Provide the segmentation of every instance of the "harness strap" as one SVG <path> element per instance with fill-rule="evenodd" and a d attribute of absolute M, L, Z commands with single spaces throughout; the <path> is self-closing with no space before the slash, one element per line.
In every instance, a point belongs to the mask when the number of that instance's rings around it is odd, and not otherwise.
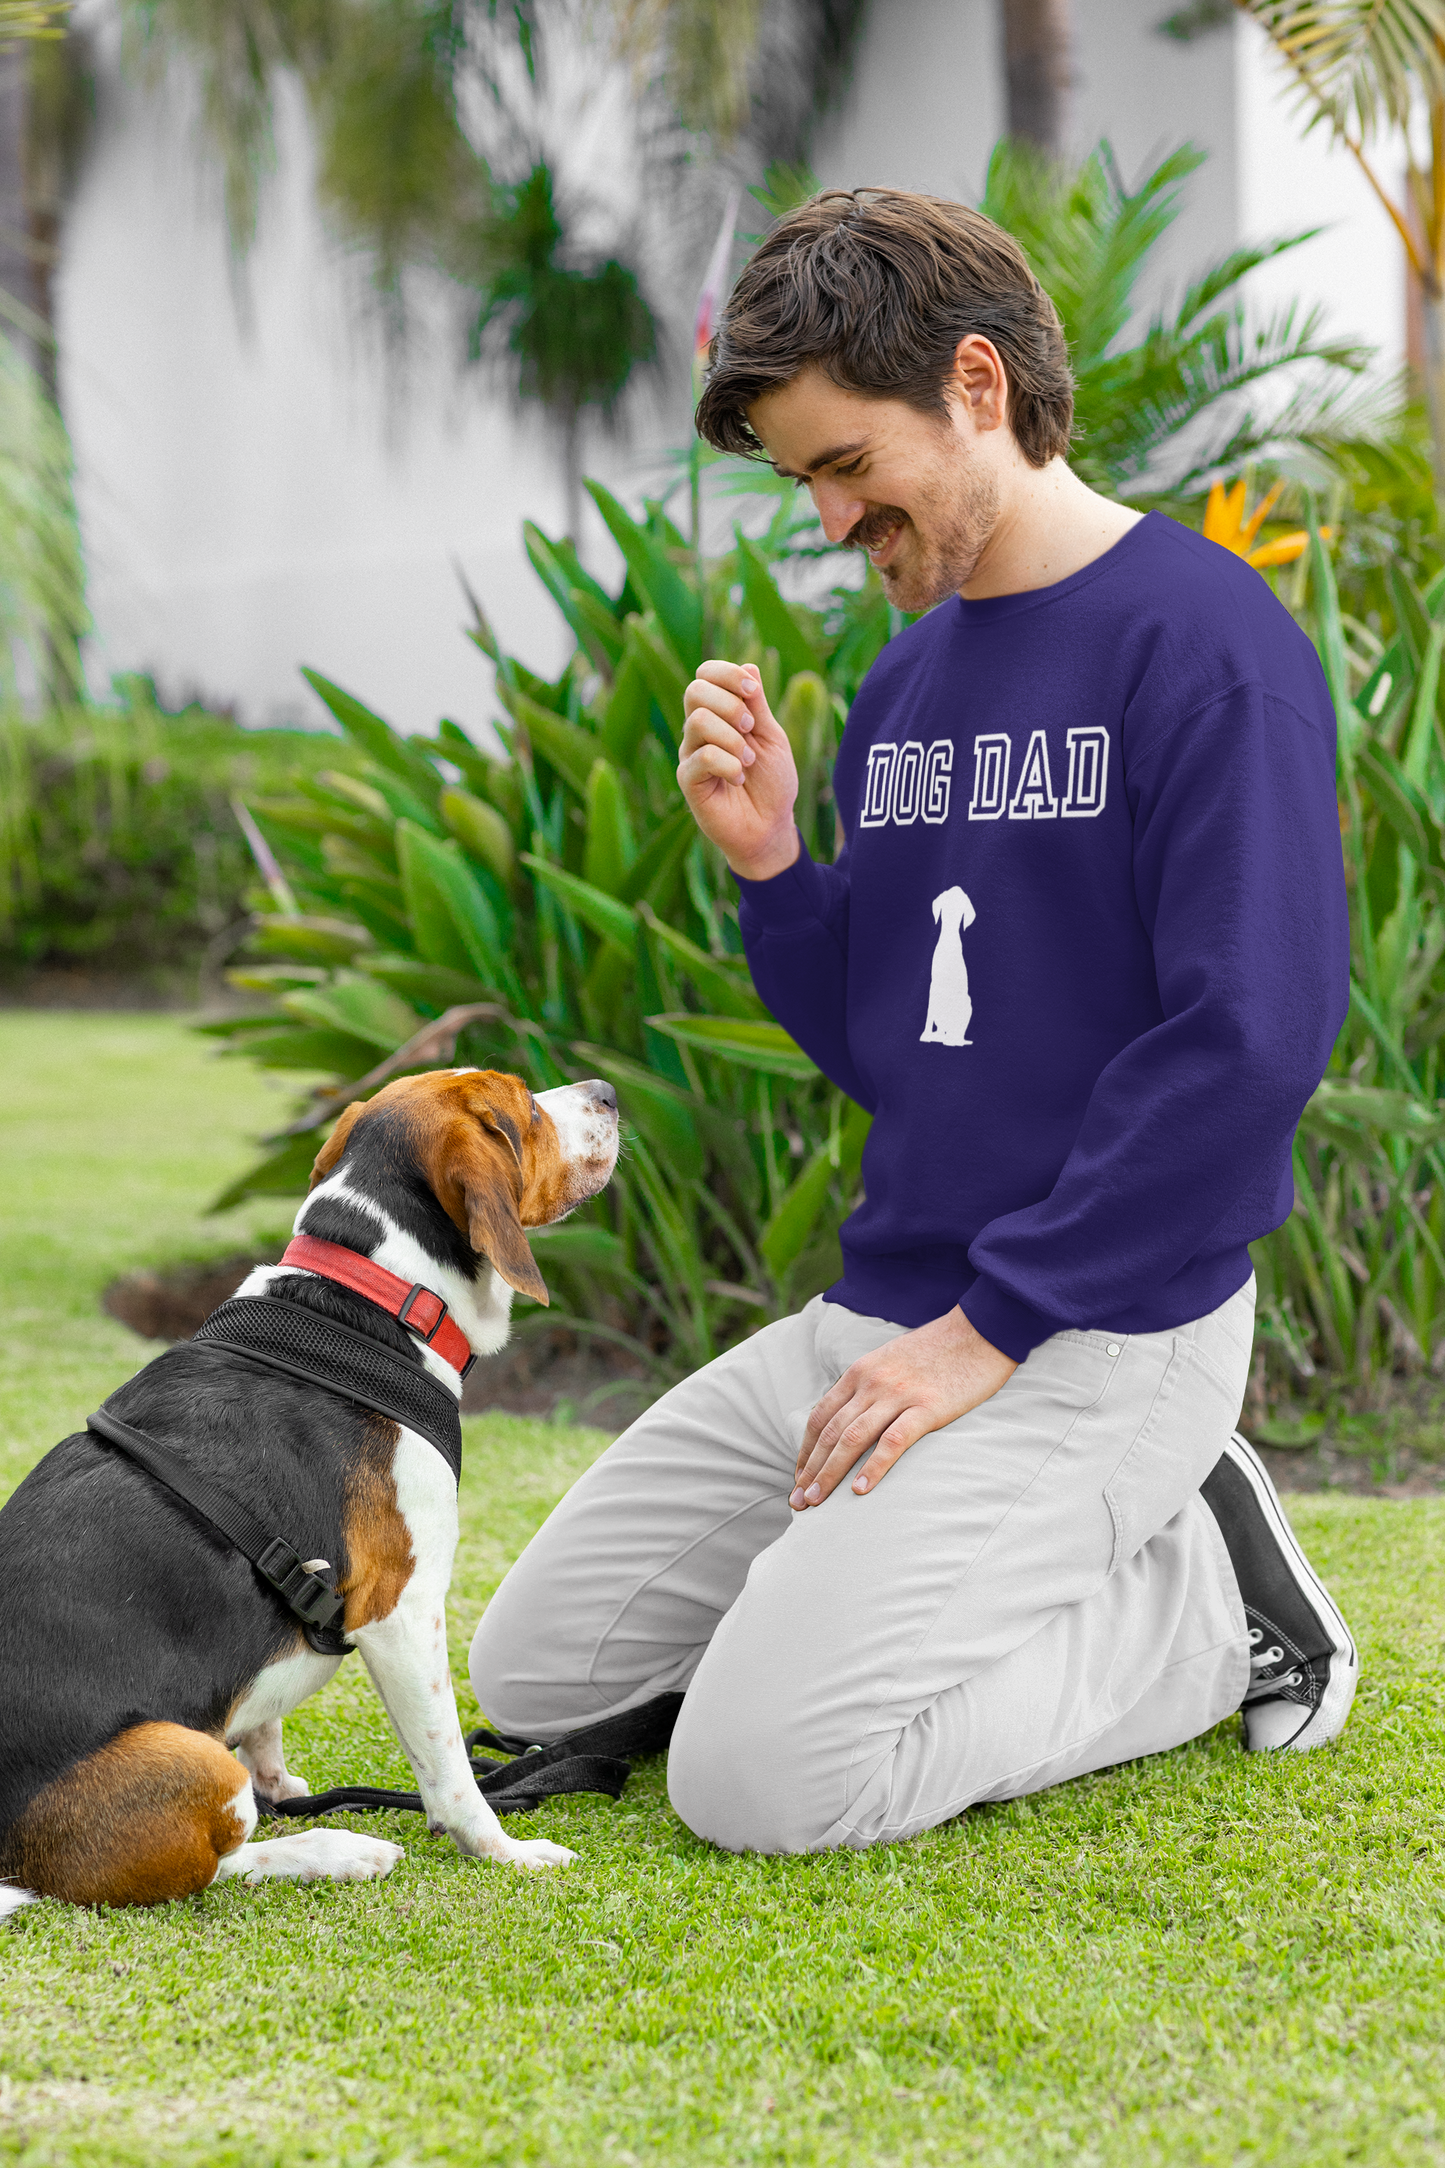
<path fill-rule="evenodd" d="M 345 1600 L 316 1574 L 307 1571 L 293 1546 L 261 1525 L 242 1505 L 153 1438 L 102 1409 L 87 1417 L 87 1430 L 122 1453 L 164 1487 L 173 1492 L 249 1561 L 300 1622 L 309 1644 L 323 1653 L 345 1655 L 353 1646 L 340 1635 Z"/>

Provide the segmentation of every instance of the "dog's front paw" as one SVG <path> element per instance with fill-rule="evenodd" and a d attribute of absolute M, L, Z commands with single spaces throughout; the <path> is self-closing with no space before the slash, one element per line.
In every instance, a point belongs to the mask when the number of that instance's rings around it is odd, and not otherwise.
<path fill-rule="evenodd" d="M 575 1860 L 576 1854 L 568 1849 L 545 1840 L 512 1841 L 504 1857 L 509 1864 L 525 1869 L 534 1870 L 566 1866 Z"/>

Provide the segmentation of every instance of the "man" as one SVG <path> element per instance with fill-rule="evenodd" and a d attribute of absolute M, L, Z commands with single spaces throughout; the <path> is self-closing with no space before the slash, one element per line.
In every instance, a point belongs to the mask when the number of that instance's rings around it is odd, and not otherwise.
<path fill-rule="evenodd" d="M 1103 500 L 1068 469 L 1072 390 L 1058 319 L 1013 242 L 973 211 L 918 195 L 828 192 L 779 222 L 741 276 L 720 326 L 697 425 L 721 449 L 764 457 L 810 490 L 830 540 L 865 549 L 898 608 L 927 614 L 886 648 L 852 706 L 834 782 L 847 844 L 833 867 L 811 862 L 792 823 L 796 769 L 753 667 L 710 660 L 688 690 L 678 780 L 699 824 L 738 876 L 741 926 L 758 991 L 830 1078 L 875 1115 L 838 1285 L 673 1389 L 585 1475 L 514 1567 L 476 1633 L 471 1676 L 494 1722 L 540 1740 L 685 1688 L 668 1764 L 671 1800 L 691 1828 L 728 1848 L 791 1851 L 905 1838 L 967 1808 L 1186 1741 L 1242 1706 L 1246 1747 L 1310 1749 L 1339 1733 L 1357 1683 L 1353 1640 L 1294 1540 L 1261 1464 L 1233 1431 L 1250 1362 L 1254 1292 L 1247 1246 L 1291 1209 L 1291 1137 L 1346 1012 L 1348 943 L 1328 693 L 1313 650 L 1254 570 L 1175 523 Z"/>

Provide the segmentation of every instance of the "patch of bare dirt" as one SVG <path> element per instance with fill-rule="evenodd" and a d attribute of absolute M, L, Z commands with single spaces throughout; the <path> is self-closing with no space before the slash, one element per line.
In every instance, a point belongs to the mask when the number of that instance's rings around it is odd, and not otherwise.
<path fill-rule="evenodd" d="M 477 1363 L 464 1387 L 462 1407 L 469 1414 L 493 1410 L 551 1420 L 580 1422 L 616 1434 L 654 1397 L 642 1364 L 625 1350 L 591 1342 L 564 1326 L 539 1322 L 514 1332 L 513 1342 L 497 1356 Z M 115 1280 L 102 1292 L 103 1309 L 143 1337 L 172 1343 L 190 1338 L 210 1314 L 235 1291 L 255 1264 L 277 1262 L 279 1248 L 260 1255 L 242 1254 L 201 1263 L 132 1271 Z"/>

